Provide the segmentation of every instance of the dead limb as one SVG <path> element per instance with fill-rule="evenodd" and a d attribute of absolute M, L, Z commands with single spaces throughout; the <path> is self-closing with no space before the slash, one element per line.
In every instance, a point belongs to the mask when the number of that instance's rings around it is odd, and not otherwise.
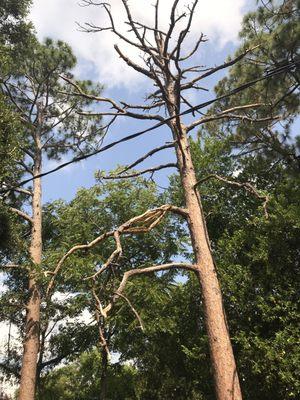
<path fill-rule="evenodd" d="M 161 165 L 154 167 L 135 172 L 129 174 L 122 175 L 121 173 L 116 175 L 105 176 L 101 177 L 106 180 L 121 179 L 125 179 L 137 177 L 147 173 L 151 173 L 153 175 L 154 172 L 164 169 L 169 168 L 178 168 L 178 167 L 177 163 L 169 163 L 167 164 Z"/>
<path fill-rule="evenodd" d="M 12 207 L 8 207 L 8 209 L 19 216 L 27 221 L 31 224 L 33 224 L 33 219 L 26 213 L 16 208 Z"/>
<path fill-rule="evenodd" d="M 128 165 L 122 170 L 117 174 L 120 175 L 121 175 L 138 165 L 144 161 L 148 158 L 161 151 L 165 149 L 172 148 L 174 147 L 176 142 L 174 141 L 175 142 L 167 143 L 164 145 L 153 149 L 143 156 L 132 163 Z M 104 179 L 109 179 L 106 177 L 104 177 Z"/>
<path fill-rule="evenodd" d="M 7 264 L 5 265 L 0 265 L 0 270 L 2 269 L 6 270 L 4 269 L 23 269 L 24 267 L 18 264 Z"/>
<path fill-rule="evenodd" d="M 145 212 L 145 213 L 130 219 L 113 231 L 106 232 L 96 238 L 88 244 L 81 244 L 73 246 L 59 261 L 54 270 L 55 271 L 47 271 L 45 275 L 53 275 L 47 287 L 46 293 L 48 297 L 53 288 L 55 279 L 65 261 L 74 253 L 78 251 L 90 249 L 110 237 L 114 237 L 116 244 L 116 249 L 98 271 L 87 279 L 95 278 L 106 270 L 115 260 L 119 258 L 122 253 L 122 248 L 120 240 L 120 235 L 147 233 L 157 226 L 165 215 L 169 212 L 179 215 L 187 219 L 188 213 L 186 209 L 185 209 L 167 204 Z"/>
<path fill-rule="evenodd" d="M 123 292 L 129 279 L 134 276 L 148 274 L 174 269 L 182 269 L 188 271 L 197 272 L 198 268 L 194 265 L 185 263 L 168 263 L 166 264 L 158 265 L 137 269 L 133 269 L 126 272 L 124 274 L 120 284 L 111 301 L 104 309 L 104 313 L 108 314 L 112 309 L 115 303 L 119 297 L 122 297 Z"/>
<path fill-rule="evenodd" d="M 248 182 L 239 182 L 227 179 L 227 178 L 220 176 L 216 174 L 211 174 L 206 177 L 198 181 L 197 180 L 196 186 L 205 182 L 211 179 L 216 179 L 222 182 L 235 187 L 242 188 L 243 188 L 248 192 L 252 194 L 257 198 L 261 200 L 264 200 L 263 205 L 264 213 L 266 218 L 268 218 L 268 213 L 267 206 L 270 199 L 268 195 L 264 195 L 260 194 L 258 190 L 251 184 Z"/>
<path fill-rule="evenodd" d="M 117 290 L 115 292 L 111 300 L 106 307 L 103 307 L 99 298 L 96 293 L 95 289 L 93 289 L 93 295 L 95 299 L 96 303 L 96 307 L 98 314 L 98 319 L 100 314 L 104 319 L 108 318 L 109 313 L 111 312 L 118 298 L 123 298 L 127 302 L 138 321 L 140 327 L 143 332 L 144 328 L 141 318 L 136 310 L 130 301 L 123 293 L 126 287 L 128 280 L 134 276 L 151 274 L 153 273 L 170 270 L 176 269 L 194 272 L 197 272 L 198 269 L 196 265 L 185 263 L 166 263 L 168 264 L 157 265 L 143 268 L 135 269 L 130 270 L 125 272 Z"/>
<path fill-rule="evenodd" d="M 246 115 L 240 115 L 233 113 L 236 111 L 240 111 L 257 108 L 268 105 L 264 103 L 253 103 L 251 104 L 244 105 L 232 107 L 222 111 L 222 112 L 212 115 L 206 115 L 187 126 L 187 130 L 188 132 L 202 124 L 216 120 L 223 119 L 227 119 L 232 120 L 236 119 L 243 120 L 254 123 L 255 122 L 266 122 L 271 120 L 275 120 L 279 118 L 279 116 L 270 117 L 264 118 L 252 118 Z"/>
<path fill-rule="evenodd" d="M 139 323 L 140 328 L 143 332 L 144 330 L 144 328 L 142 320 L 140 316 L 128 298 L 124 294 L 117 292 L 115 292 L 115 294 L 124 299 L 128 304 L 133 313 L 137 319 Z"/>
<path fill-rule="evenodd" d="M 92 291 L 96 306 L 95 316 L 97 323 L 99 333 L 100 345 L 105 351 L 107 355 L 108 360 L 112 359 L 111 358 L 111 354 L 110 353 L 108 344 L 103 331 L 103 324 L 100 315 L 101 317 L 102 315 L 104 322 L 107 316 L 107 315 L 103 313 L 101 302 L 95 291 L 94 286 L 92 290 Z"/>

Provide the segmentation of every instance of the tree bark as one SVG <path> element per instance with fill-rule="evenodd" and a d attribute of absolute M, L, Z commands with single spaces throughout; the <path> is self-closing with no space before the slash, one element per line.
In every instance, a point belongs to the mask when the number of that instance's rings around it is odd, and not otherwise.
<path fill-rule="evenodd" d="M 106 400 L 107 390 L 107 375 L 108 363 L 108 359 L 107 352 L 105 348 L 102 348 L 101 357 L 102 355 L 101 368 L 100 388 L 100 400 Z"/>
<path fill-rule="evenodd" d="M 35 266 L 40 266 L 42 257 L 42 197 L 41 178 L 36 178 L 33 182 L 32 211 L 32 227 L 30 249 L 30 255 L 33 265 L 30 273 L 28 286 L 29 298 L 26 309 L 25 334 L 23 345 L 23 353 L 19 396 L 19 400 L 34 400 L 35 396 L 37 364 L 38 359 L 39 347 L 40 321 L 40 313 L 41 297 L 40 292 L 36 278 Z M 36 140 L 36 151 L 34 163 L 34 176 L 40 175 L 41 171 L 42 160 L 41 153 L 40 139 L 37 133 Z"/>
<path fill-rule="evenodd" d="M 169 115 L 175 118 L 170 121 L 170 127 L 173 137 L 176 142 L 176 153 L 178 166 L 187 209 L 189 214 L 188 219 L 188 224 L 191 237 L 195 260 L 196 265 L 198 270 L 197 275 L 200 285 L 202 298 L 204 309 L 204 316 L 209 345 L 217 400 L 242 400 L 242 397 L 237 370 L 224 309 L 221 290 L 214 261 L 212 254 L 209 237 L 204 216 L 200 194 L 197 188 L 197 181 L 189 144 L 186 127 L 182 122 L 180 117 L 174 117 L 179 113 L 180 105 L 180 91 L 173 80 L 169 76 L 165 76 L 166 91 L 168 108 Z"/>
<path fill-rule="evenodd" d="M 178 132 L 179 142 L 177 149 L 177 156 L 181 179 L 183 189 L 187 208 L 189 212 L 189 226 L 196 263 L 198 270 L 197 274 L 201 288 L 204 309 L 206 328 L 208 336 L 215 384 L 216 395 L 218 400 L 241 400 L 242 396 L 232 346 L 226 321 L 226 316 L 223 306 L 222 295 L 212 254 L 201 202 L 201 198 L 196 186 L 197 181 L 191 155 L 189 143 L 184 126 L 181 126 L 181 132 Z M 177 126 L 173 126 L 173 130 L 177 130 Z"/>

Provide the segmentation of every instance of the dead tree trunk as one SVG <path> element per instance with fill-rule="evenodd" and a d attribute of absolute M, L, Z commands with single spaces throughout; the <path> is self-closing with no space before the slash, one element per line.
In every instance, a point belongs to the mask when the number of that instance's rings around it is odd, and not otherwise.
<path fill-rule="evenodd" d="M 196 264 L 198 270 L 197 274 L 201 288 L 205 317 L 205 321 L 209 342 L 217 399 L 224 400 L 237 400 L 242 398 L 236 366 L 226 320 L 225 312 L 223 306 L 222 296 L 215 266 L 211 252 L 210 245 L 203 213 L 200 195 L 196 187 L 197 181 L 189 147 L 189 143 L 184 129 L 182 129 L 182 133 L 180 137 L 180 144 L 177 148 L 177 155 L 182 185 L 184 192 L 186 207 L 189 213 L 188 223 L 191 236 Z"/>
<path fill-rule="evenodd" d="M 120 40 L 143 53 L 142 63 L 137 63 L 123 52 L 118 45 L 114 46 L 119 57 L 130 67 L 151 81 L 156 89 L 146 97 L 148 103 L 134 105 L 108 98 L 97 97 L 83 92 L 81 88 L 69 79 L 65 78 L 76 90 L 76 94 L 106 105 L 110 108 L 97 114 L 87 112 L 81 114 L 95 116 L 110 116 L 112 119 L 108 127 L 120 116 L 141 120 L 159 121 L 153 129 L 165 124 L 169 126 L 173 137 L 173 142 L 156 148 L 126 167 L 117 175 L 107 178 L 112 179 L 122 179 L 137 176 L 142 174 L 176 166 L 179 170 L 188 216 L 188 222 L 196 265 L 196 271 L 200 285 L 204 308 L 206 328 L 209 342 L 217 400 L 241 400 L 242 396 L 225 314 L 220 286 L 210 246 L 210 242 L 202 209 L 201 198 L 197 188 L 197 182 L 189 144 L 188 134 L 191 130 L 211 121 L 223 119 L 242 120 L 246 118 L 253 123 L 262 119 L 253 118 L 253 109 L 260 107 L 263 103 L 239 104 L 233 107 L 213 113 L 209 112 L 185 126 L 183 116 L 187 110 L 182 111 L 183 106 L 187 107 L 194 116 L 199 107 L 193 107 L 184 94 L 190 90 L 207 90 L 198 84 L 204 79 L 242 60 L 253 49 L 248 49 L 234 58 L 218 66 L 203 69 L 203 66 L 190 64 L 191 57 L 196 54 L 199 47 L 207 38 L 201 33 L 192 49 L 186 52 L 183 45 L 190 31 L 193 19 L 199 0 L 194 0 L 181 12 L 179 8 L 179 0 L 174 0 L 171 8 L 169 26 L 167 30 L 161 29 L 159 17 L 159 0 L 155 2 L 154 23 L 150 26 L 134 19 L 128 0 L 121 0 L 130 34 L 125 34 L 117 28 L 110 3 L 91 0 L 82 0 L 87 5 L 102 6 L 107 14 L 109 26 L 98 26 L 87 22 L 85 31 L 90 32 L 110 31 Z M 128 170 L 135 167 L 153 154 L 173 146 L 176 150 L 177 164 L 168 164 L 128 174 Z M 152 129 L 146 130 L 126 137 L 112 145 L 132 139 Z M 188 20 L 183 29 L 180 28 L 184 17 Z M 247 115 L 247 109 L 251 109 L 252 115 Z"/>
<path fill-rule="evenodd" d="M 32 264 L 31 270 L 29 274 L 29 280 L 28 287 L 29 297 L 26 309 L 25 334 L 23 346 L 24 348 L 22 362 L 20 387 L 19 396 L 19 400 L 34 400 L 35 395 L 37 364 L 39 349 L 40 319 L 40 313 L 41 297 L 36 275 L 35 266 L 41 265 L 42 253 L 42 201 L 41 178 L 36 178 L 33 182 L 32 211 L 32 227 L 30 249 L 30 253 Z M 34 176 L 38 176 L 41 172 L 42 163 L 40 139 L 38 132 L 35 137 L 36 141 L 36 151 L 34 163 Z"/>
<path fill-rule="evenodd" d="M 174 118 L 171 120 L 170 125 L 176 145 L 176 155 L 187 211 L 188 209 L 188 222 L 197 270 L 197 275 L 199 280 L 204 308 L 204 313 L 206 328 L 208 336 L 215 384 L 215 389 L 218 400 L 240 400 L 242 397 L 236 366 L 224 310 L 221 290 L 211 250 L 209 237 L 203 212 L 200 194 L 197 188 L 197 182 L 194 165 L 192 159 L 186 126 L 182 123 L 181 118 L 176 116 L 179 112 L 180 98 L 180 87 L 165 68 L 164 79 L 165 83 L 164 94 L 169 116 Z"/>

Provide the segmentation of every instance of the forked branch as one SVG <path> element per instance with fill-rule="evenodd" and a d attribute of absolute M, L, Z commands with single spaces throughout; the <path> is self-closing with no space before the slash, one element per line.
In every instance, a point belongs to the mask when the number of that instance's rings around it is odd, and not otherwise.
<path fill-rule="evenodd" d="M 26 213 L 16 208 L 12 207 L 8 207 L 8 209 L 19 216 L 23 219 L 24 219 L 30 223 L 31 224 L 33 224 L 33 219 Z"/>
<path fill-rule="evenodd" d="M 149 173 L 153 176 L 154 173 L 163 169 L 170 168 L 178 168 L 178 164 L 176 163 L 169 163 L 167 164 L 159 165 L 155 167 L 149 168 L 135 172 L 123 174 L 122 173 L 114 175 L 105 176 L 101 177 L 106 180 L 123 179 L 133 178 Z"/>
<path fill-rule="evenodd" d="M 260 118 L 254 118 L 249 116 L 245 114 L 235 114 L 236 111 L 244 111 L 250 109 L 254 109 L 268 105 L 264 103 L 253 103 L 250 104 L 232 107 L 228 109 L 224 110 L 219 113 L 211 115 L 206 115 L 188 125 L 187 128 L 187 132 L 191 131 L 194 128 L 206 123 L 221 119 L 238 120 L 247 121 L 253 123 L 258 123 L 267 122 L 280 119 L 280 116 L 272 116 Z"/>
<path fill-rule="evenodd" d="M 161 151 L 165 149 L 172 148 L 174 147 L 176 142 L 174 141 L 175 142 L 167 143 L 164 145 L 153 149 L 143 156 L 132 163 L 128 165 L 122 170 L 116 175 L 121 175 L 132 169 L 144 161 L 148 158 Z M 111 176 L 112 178 L 113 180 L 113 176 Z M 106 178 L 104 177 L 104 179 L 108 179 Z"/>
<path fill-rule="evenodd" d="M 184 263 L 166 263 L 168 264 L 157 265 L 143 268 L 135 269 L 130 270 L 125 272 L 118 288 L 110 303 L 104 308 L 104 313 L 107 315 L 112 309 L 115 303 L 120 296 L 121 298 L 124 290 L 125 290 L 127 283 L 129 279 L 135 276 L 154 273 L 169 270 L 180 269 L 188 271 L 197 272 L 197 266 L 192 264 Z"/>
<path fill-rule="evenodd" d="M 252 194 L 257 198 L 261 200 L 264 200 L 263 205 L 264 213 L 266 218 L 268 218 L 268 213 L 267 206 L 270 199 L 268 195 L 264 195 L 260 193 L 259 192 L 253 185 L 248 182 L 239 182 L 227 179 L 227 178 L 220 176 L 216 174 L 211 174 L 206 177 L 197 181 L 196 186 L 205 182 L 211 179 L 216 179 L 222 182 L 235 187 L 239 188 L 243 188 L 248 192 Z"/>
<path fill-rule="evenodd" d="M 115 260 L 119 258 L 122 253 L 122 248 L 120 238 L 120 236 L 128 234 L 140 234 L 149 232 L 157 226 L 166 214 L 170 212 L 183 217 L 187 219 L 188 213 L 186 209 L 185 209 L 167 204 L 148 211 L 138 216 L 132 218 L 127 221 L 114 230 L 104 233 L 96 238 L 88 244 L 81 244 L 73 246 L 59 261 L 54 270 L 55 271 L 47 271 L 45 275 L 51 275 L 52 277 L 48 285 L 46 292 L 48 297 L 52 290 L 57 274 L 61 271 L 62 266 L 69 257 L 77 251 L 91 249 L 109 237 L 114 237 L 116 244 L 116 249 L 98 271 L 94 274 L 86 279 L 94 279 L 108 269 Z"/>

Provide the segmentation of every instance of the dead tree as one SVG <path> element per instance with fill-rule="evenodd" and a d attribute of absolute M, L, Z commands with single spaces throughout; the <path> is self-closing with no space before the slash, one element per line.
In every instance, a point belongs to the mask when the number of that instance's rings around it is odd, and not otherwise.
<path fill-rule="evenodd" d="M 201 66 L 191 66 L 189 62 L 206 38 L 201 34 L 190 51 L 184 53 L 184 44 L 191 27 L 198 0 L 193 1 L 183 12 L 179 12 L 179 0 L 174 0 L 171 10 L 169 27 L 165 32 L 160 28 L 159 13 L 159 0 L 156 1 L 154 8 L 154 26 L 148 26 L 134 19 L 128 0 L 120 0 L 126 14 L 126 23 L 129 28 L 129 33 L 124 35 L 117 27 L 110 4 L 89 0 L 83 0 L 84 5 L 103 7 L 108 17 L 108 26 L 102 27 L 88 23 L 82 28 L 87 32 L 95 32 L 110 31 L 122 42 L 132 46 L 142 54 L 142 61 L 138 64 L 128 57 L 118 45 L 114 46 L 117 54 L 127 65 L 151 81 L 155 89 L 146 99 L 146 103 L 134 105 L 104 97 L 97 97 L 87 93 L 66 77 L 62 77 L 73 86 L 74 95 L 84 97 L 105 106 L 100 112 L 83 112 L 84 115 L 110 117 L 114 121 L 121 116 L 146 121 L 152 120 L 167 124 L 172 138 L 170 142 L 152 150 L 125 168 L 119 174 L 106 177 L 108 179 L 123 179 L 157 171 L 165 168 L 176 167 L 179 172 L 185 200 L 185 210 L 180 212 L 187 220 L 194 252 L 195 264 L 170 264 L 138 269 L 126 272 L 110 303 L 105 307 L 101 305 L 101 300 L 96 297 L 98 313 L 105 318 L 116 300 L 122 296 L 127 280 L 134 275 L 148 273 L 173 268 L 182 268 L 195 272 L 199 281 L 204 308 L 205 320 L 209 343 L 217 400 L 240 400 L 242 397 L 237 370 L 229 334 L 216 267 L 213 258 L 199 191 L 189 143 L 189 135 L 192 130 L 208 122 L 223 119 L 237 121 L 241 120 L 251 123 L 265 123 L 266 119 L 259 118 L 255 112 L 263 103 L 240 104 L 213 115 L 209 113 L 203 114 L 198 118 L 193 113 L 194 119 L 190 124 L 185 124 L 181 115 L 184 107 L 193 108 L 185 95 L 188 90 L 205 90 L 199 83 L 217 72 L 233 65 L 243 59 L 252 49 L 248 49 L 231 60 L 221 65 L 208 68 Z M 67 257 L 74 251 L 91 247 L 109 236 L 114 237 L 116 242 L 116 250 L 102 267 L 92 278 L 96 278 L 121 254 L 120 234 L 136 233 L 130 224 L 125 228 L 104 234 L 87 245 L 76 246 L 68 252 L 56 267 L 48 289 L 51 290 L 53 280 Z M 176 163 L 161 165 L 136 172 L 129 171 L 152 155 L 171 147 L 175 149 Z M 149 229 L 149 222 L 158 223 L 157 210 L 149 210 L 144 222 Z M 256 190 L 244 185 L 243 187 L 258 197 Z M 185 19 L 185 27 L 177 32 L 178 25 Z M 267 120 L 273 121 L 278 116 L 270 116 Z M 172 206 L 166 206 L 168 211 L 172 212 Z"/>

